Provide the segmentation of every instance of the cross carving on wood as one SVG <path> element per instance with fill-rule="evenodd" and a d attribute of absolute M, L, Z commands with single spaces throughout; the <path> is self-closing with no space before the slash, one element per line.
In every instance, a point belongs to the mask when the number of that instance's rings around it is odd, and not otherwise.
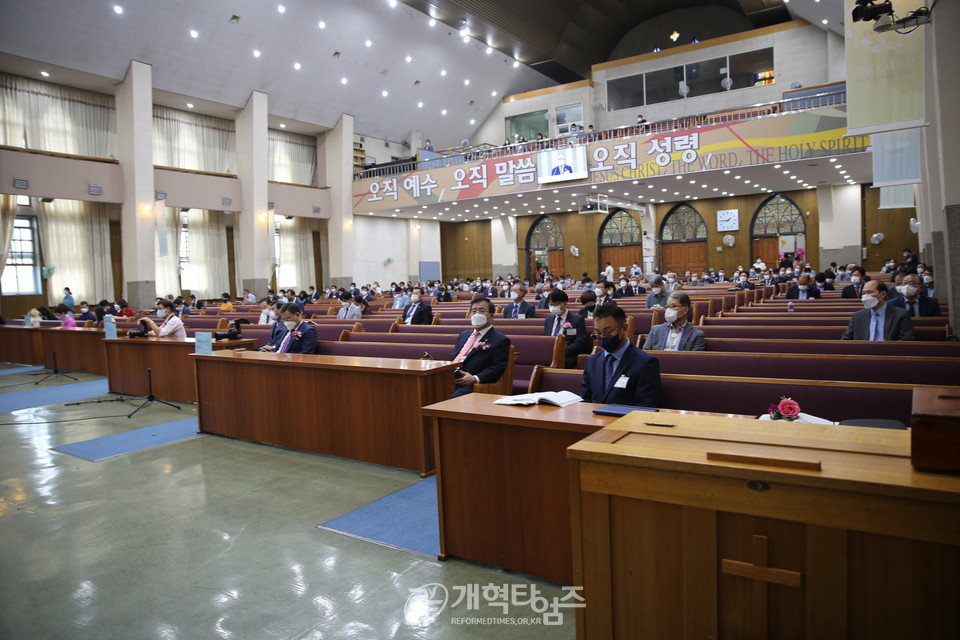
<path fill-rule="evenodd" d="M 767 637 L 767 582 L 790 587 L 799 588 L 802 583 L 802 574 L 798 572 L 768 567 L 768 536 L 754 535 L 752 542 L 752 563 L 728 559 L 721 559 L 721 571 L 726 574 L 747 578 L 754 581 L 752 600 L 753 609 L 752 622 L 752 637 L 759 640 Z"/>

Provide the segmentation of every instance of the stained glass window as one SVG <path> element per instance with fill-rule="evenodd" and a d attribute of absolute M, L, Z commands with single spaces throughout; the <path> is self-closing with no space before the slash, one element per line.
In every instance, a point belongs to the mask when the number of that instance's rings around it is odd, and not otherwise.
<path fill-rule="evenodd" d="M 641 243 L 641 229 L 632 215 L 625 211 L 618 211 L 610 216 L 605 223 L 601 235 L 601 246 L 617 246 L 627 244 Z"/>
<path fill-rule="evenodd" d="M 752 237 L 758 236 L 788 234 L 800 234 L 805 233 L 805 221 L 802 214 L 793 202 L 781 195 L 777 194 L 768 199 L 758 210 L 753 221 Z"/>
<path fill-rule="evenodd" d="M 701 215 L 693 208 L 685 204 L 679 204 L 668 215 L 663 225 L 662 230 L 661 240 L 666 241 L 697 240 L 707 240 L 707 227 Z"/>
<path fill-rule="evenodd" d="M 546 249 L 551 250 L 564 248 L 563 235 L 559 225 L 552 219 L 548 217 L 542 217 L 534 226 L 530 235 L 529 249 Z"/>

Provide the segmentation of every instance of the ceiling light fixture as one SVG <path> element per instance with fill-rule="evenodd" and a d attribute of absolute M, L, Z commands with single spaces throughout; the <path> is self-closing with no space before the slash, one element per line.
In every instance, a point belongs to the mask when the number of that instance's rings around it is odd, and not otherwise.
<path fill-rule="evenodd" d="M 471 119 L 470 121 L 470 125 L 475 125 L 475 119 Z"/>
<path fill-rule="evenodd" d="M 680 36 L 679 32 L 675 30 L 670 34 L 669 39 L 674 42 L 678 40 Z"/>
<path fill-rule="evenodd" d="M 318 26 L 320 29 L 324 29 L 326 28 L 326 24 L 324 20 L 323 22 L 322 20 L 318 22 Z"/>
<path fill-rule="evenodd" d="M 487 46 L 487 47 L 485 51 L 488 55 L 492 53 L 493 49 L 491 46 Z"/>
<path fill-rule="evenodd" d="M 440 73 L 441 76 L 446 76 L 447 73 L 445 69 L 442 69 Z"/>
<path fill-rule="evenodd" d="M 418 108 L 422 108 L 423 106 L 423 102 L 418 102 L 417 104 Z"/>
<path fill-rule="evenodd" d="M 405 57 L 405 62 L 409 63 L 412 62 L 412 57 L 408 55 L 408 56 Z"/>
<path fill-rule="evenodd" d="M 342 77 L 340 81 L 342 85 L 346 85 L 348 81 L 348 80 L 346 77 Z"/>
<path fill-rule="evenodd" d="M 113 9 L 115 13 L 119 15 L 123 13 L 123 7 L 119 5 L 114 5 Z"/>
<path fill-rule="evenodd" d="M 293 67 L 295 70 L 299 70 L 301 69 L 301 65 L 299 62 L 295 62 L 293 66 Z"/>
<path fill-rule="evenodd" d="M 516 59 L 513 63 L 513 67 L 516 68 L 518 68 L 520 64 L 521 63 L 517 60 Z"/>
<path fill-rule="evenodd" d="M 442 109 L 440 114 L 444 116 L 447 115 L 447 111 L 446 109 Z"/>
<path fill-rule="evenodd" d="M 382 96 L 385 98 L 388 97 L 388 92 L 387 90 L 383 90 L 382 92 Z"/>
<path fill-rule="evenodd" d="M 195 104 L 187 102 L 186 105 L 189 109 L 193 109 Z"/>
<path fill-rule="evenodd" d="M 261 57 L 261 51 L 258 49 L 254 49 L 253 51 L 253 55 L 256 59 L 257 58 Z"/>
<path fill-rule="evenodd" d="M 434 27 L 436 24 L 436 20 L 433 18 L 431 18 L 428 23 L 429 27 Z"/>
<path fill-rule="evenodd" d="M 199 34 L 197 30 L 193 29 L 189 31 L 191 37 L 195 39 L 198 38 Z"/>
<path fill-rule="evenodd" d="M 40 75 L 44 77 L 49 77 L 50 75 L 50 73 L 46 71 L 42 71 L 41 70 Z"/>
<path fill-rule="evenodd" d="M 470 80 L 468 79 L 464 79 L 464 84 L 465 86 L 469 86 L 470 82 Z"/>
<path fill-rule="evenodd" d="M 277 9 L 279 13 L 284 14 L 286 10 L 285 6 L 281 4 L 282 5 L 278 5 Z"/>
<path fill-rule="evenodd" d="M 366 40 L 364 44 L 368 48 L 372 46 L 372 41 L 370 40 Z"/>
<path fill-rule="evenodd" d="M 281 129 L 285 129 L 286 127 L 285 123 L 280 123 L 279 126 Z"/>

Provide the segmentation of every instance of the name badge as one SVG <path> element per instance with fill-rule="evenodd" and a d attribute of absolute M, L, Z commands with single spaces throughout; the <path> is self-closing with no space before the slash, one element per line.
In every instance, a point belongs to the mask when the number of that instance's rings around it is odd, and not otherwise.
<path fill-rule="evenodd" d="M 617 381 L 614 386 L 616 388 L 626 388 L 629 381 L 628 376 L 622 375 Z"/>
<path fill-rule="evenodd" d="M 576 336 L 577 332 L 578 331 L 574 328 L 569 328 L 571 329 L 566 329 L 566 335 L 571 336 Z"/>

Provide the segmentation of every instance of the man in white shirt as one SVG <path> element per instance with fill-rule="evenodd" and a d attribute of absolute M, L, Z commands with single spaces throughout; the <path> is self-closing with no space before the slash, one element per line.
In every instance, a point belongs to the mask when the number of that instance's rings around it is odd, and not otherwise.
<path fill-rule="evenodd" d="M 606 281 L 611 282 L 613 281 L 615 273 L 611 263 L 609 260 L 606 264 L 606 267 L 604 271 L 604 277 Z"/>

